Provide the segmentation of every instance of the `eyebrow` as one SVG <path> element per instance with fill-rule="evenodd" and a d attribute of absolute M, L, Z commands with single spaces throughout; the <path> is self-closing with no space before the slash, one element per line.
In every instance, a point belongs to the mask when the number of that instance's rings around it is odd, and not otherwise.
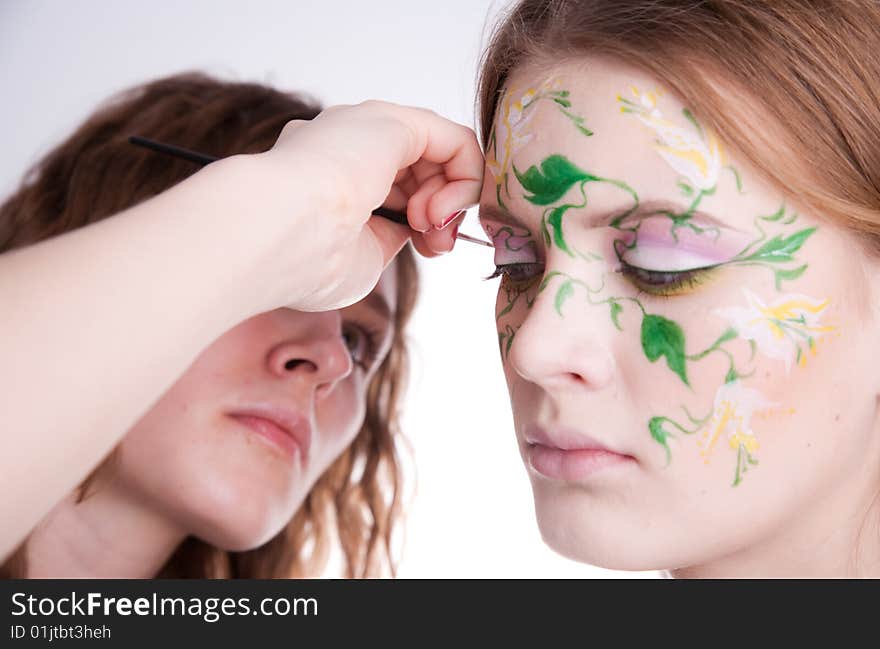
<path fill-rule="evenodd" d="M 637 208 L 623 220 L 624 224 L 635 218 L 643 218 L 665 212 L 676 214 L 681 214 L 687 211 L 688 207 L 674 201 L 658 199 L 646 201 L 639 204 Z M 479 218 L 529 228 L 523 221 L 508 211 L 491 204 L 487 204 L 479 206 Z M 607 226 L 616 218 L 627 212 L 633 206 L 621 206 L 611 210 L 606 210 L 589 220 L 592 227 Z M 690 215 L 694 220 L 739 231 L 740 229 L 717 217 L 705 211 L 697 210 Z"/>
<path fill-rule="evenodd" d="M 624 222 L 637 217 L 643 218 L 660 214 L 666 212 L 678 215 L 687 212 L 688 207 L 674 201 L 666 200 L 650 200 L 640 204 L 636 210 L 625 218 Z M 735 230 L 740 229 L 708 212 L 700 210 L 695 210 L 690 214 L 690 218 L 696 221 Z M 615 210 L 606 217 L 609 222 L 618 215 L 623 214 L 626 210 Z"/>

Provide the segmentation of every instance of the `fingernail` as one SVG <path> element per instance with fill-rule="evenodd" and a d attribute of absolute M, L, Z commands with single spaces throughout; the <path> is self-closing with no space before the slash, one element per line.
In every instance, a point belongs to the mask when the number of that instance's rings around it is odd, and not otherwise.
<path fill-rule="evenodd" d="M 436 229 L 441 231 L 463 214 L 465 214 L 466 210 L 460 210 L 445 218 L 441 223 Z"/>

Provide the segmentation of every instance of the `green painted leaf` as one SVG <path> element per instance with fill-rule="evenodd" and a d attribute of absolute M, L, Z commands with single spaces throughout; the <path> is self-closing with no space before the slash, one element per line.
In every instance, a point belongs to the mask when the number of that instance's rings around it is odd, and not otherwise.
<path fill-rule="evenodd" d="M 713 413 L 711 409 L 707 415 L 700 419 L 695 418 L 686 407 L 682 405 L 682 409 L 685 413 L 690 422 L 698 427 L 704 426 L 705 422 L 709 420 Z M 696 432 L 695 430 L 690 432 Z"/>
<path fill-rule="evenodd" d="M 553 235 L 553 241 L 559 249 L 565 252 L 571 257 L 575 256 L 565 241 L 563 232 L 562 221 L 563 216 L 570 206 L 564 205 L 559 207 L 552 209 L 547 219 L 547 223 L 551 226 Z"/>
<path fill-rule="evenodd" d="M 685 117 L 695 128 L 700 134 L 703 138 L 703 130 L 701 126 L 695 117 L 689 109 L 685 108 L 681 110 Z"/>
<path fill-rule="evenodd" d="M 619 322 L 618 318 L 623 309 L 623 308 L 617 301 L 611 301 L 610 304 L 611 313 L 610 313 L 612 321 L 616 328 L 621 331 L 623 330 Z"/>
<path fill-rule="evenodd" d="M 522 186 L 530 195 L 524 196 L 527 200 L 536 205 L 548 205 L 560 199 L 575 184 L 581 181 L 595 179 L 595 177 L 579 168 L 562 155 L 554 154 L 544 159 L 540 164 L 540 168 L 531 165 L 523 174 L 514 166 L 514 173 Z"/>
<path fill-rule="evenodd" d="M 793 253 L 797 252 L 809 237 L 815 232 L 816 228 L 814 227 L 802 230 L 787 237 L 777 235 L 765 243 L 757 250 L 744 259 L 748 261 L 761 261 L 774 263 L 778 263 L 792 261 L 792 257 Z"/>
<path fill-rule="evenodd" d="M 737 192 L 741 194 L 743 193 L 742 184 L 742 180 L 740 175 L 736 168 L 730 165 L 724 167 L 729 170 L 734 176 Z"/>
<path fill-rule="evenodd" d="M 738 332 L 733 328 L 728 328 L 715 342 L 712 347 L 717 347 L 733 339 L 737 338 Z"/>
<path fill-rule="evenodd" d="M 556 97 L 552 100 L 561 106 L 562 106 L 566 108 L 570 108 L 571 106 L 571 102 L 567 99 L 560 97 Z"/>
<path fill-rule="evenodd" d="M 666 452 L 667 464 L 671 461 L 671 451 L 668 445 L 667 438 L 670 434 L 663 428 L 663 424 L 666 418 L 656 416 L 651 418 L 648 425 L 650 433 L 653 439 L 663 446 Z"/>
<path fill-rule="evenodd" d="M 665 356 L 669 368 L 678 375 L 685 384 L 689 385 L 686 372 L 685 339 L 683 331 L 677 323 L 657 315 L 647 314 L 643 317 L 641 331 L 641 341 L 644 353 L 651 362 L 658 360 L 661 356 Z"/>
<path fill-rule="evenodd" d="M 758 217 L 764 221 L 773 222 L 778 221 L 784 217 L 785 213 L 785 208 L 784 204 L 773 214 L 768 216 L 764 216 Z"/>
<path fill-rule="evenodd" d="M 505 328 L 505 332 L 498 332 L 499 347 L 502 358 L 509 356 L 510 349 L 517 331 L 508 325 Z"/>
<path fill-rule="evenodd" d="M 497 314 L 496 318 L 496 322 L 500 320 L 504 316 L 511 312 L 514 307 L 516 303 L 516 299 L 512 299 L 502 311 Z"/>
<path fill-rule="evenodd" d="M 591 136 L 594 134 L 591 130 L 584 126 L 584 117 L 573 114 L 561 107 L 561 112 L 570 120 L 581 133 L 587 136 Z"/>
<path fill-rule="evenodd" d="M 775 275 L 775 284 L 777 290 L 781 290 L 781 282 L 784 281 L 794 280 L 801 276 L 807 267 L 807 263 L 799 267 L 789 270 L 777 269 L 774 271 Z"/>
<path fill-rule="evenodd" d="M 554 303 L 557 313 L 562 317 L 562 307 L 567 299 L 571 297 L 574 293 L 574 288 L 571 280 L 567 280 L 562 283 L 557 291 Z"/>
<path fill-rule="evenodd" d="M 551 271 L 545 275 L 539 287 L 538 291 L 539 293 L 543 292 L 552 280 L 554 278 L 562 274 L 558 271 Z"/>

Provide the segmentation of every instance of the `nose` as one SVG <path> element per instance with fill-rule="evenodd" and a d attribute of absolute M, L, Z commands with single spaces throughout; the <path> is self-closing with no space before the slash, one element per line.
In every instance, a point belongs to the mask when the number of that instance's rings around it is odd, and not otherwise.
<path fill-rule="evenodd" d="M 558 286 L 551 284 L 535 300 L 515 336 L 508 357 L 511 367 L 520 377 L 549 391 L 599 390 L 613 383 L 616 365 L 612 351 L 611 338 L 615 333 L 606 305 L 590 305 L 581 293 L 576 293 L 567 300 L 561 315 L 556 308 L 556 294 Z"/>
<path fill-rule="evenodd" d="M 325 396 L 331 392 L 337 383 L 349 375 L 353 368 L 353 361 L 342 337 L 342 318 L 339 310 L 319 313 L 291 313 L 291 319 L 295 318 L 295 330 L 281 342 L 272 347 L 267 355 L 266 362 L 269 371 L 272 375 L 285 380 L 297 378 L 312 383 L 318 398 Z"/>

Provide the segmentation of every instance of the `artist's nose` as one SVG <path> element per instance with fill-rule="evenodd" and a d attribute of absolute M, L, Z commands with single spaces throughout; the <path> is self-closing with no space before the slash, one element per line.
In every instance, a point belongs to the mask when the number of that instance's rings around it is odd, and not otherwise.
<path fill-rule="evenodd" d="M 342 318 L 340 310 L 316 313 L 291 313 L 291 317 L 296 319 L 295 327 L 291 327 L 290 335 L 270 349 L 266 361 L 269 371 L 279 379 L 306 381 L 312 386 L 319 398 L 328 395 L 337 383 L 349 375 L 353 368 L 353 362 L 342 335 Z"/>

